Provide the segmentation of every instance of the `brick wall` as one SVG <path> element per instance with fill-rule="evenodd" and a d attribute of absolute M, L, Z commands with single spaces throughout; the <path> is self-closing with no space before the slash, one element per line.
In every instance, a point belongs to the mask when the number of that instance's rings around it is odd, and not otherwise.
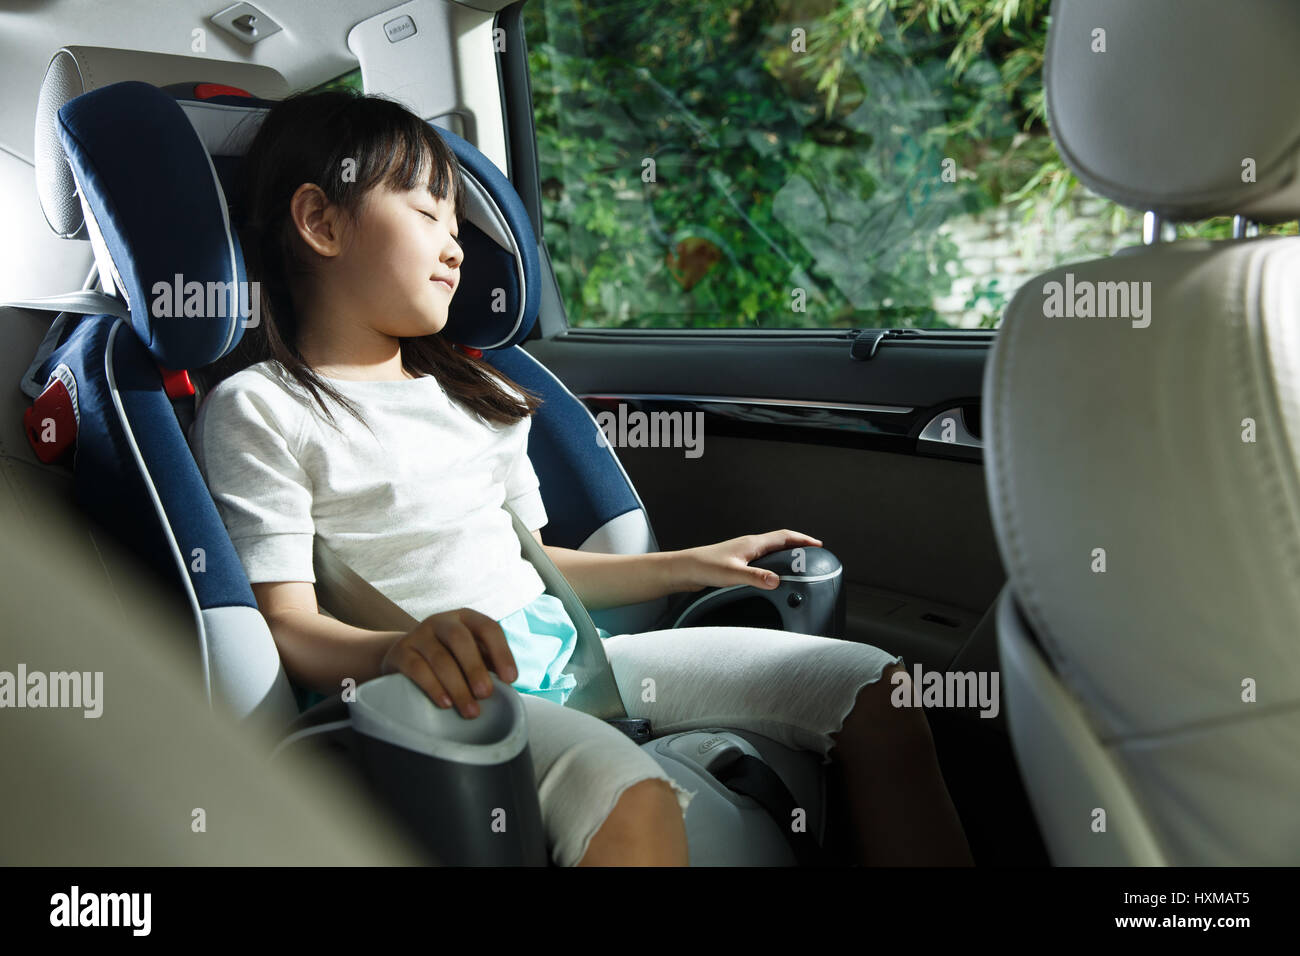
<path fill-rule="evenodd" d="M 1054 266 L 1097 258 L 1113 253 L 1116 249 L 1141 242 L 1141 214 L 1123 210 L 1119 233 L 1111 233 L 1113 204 L 1081 188 L 1049 218 L 1047 201 L 1037 201 L 1028 217 L 1014 206 L 1004 206 L 947 220 L 939 229 L 961 249 L 960 260 L 948 264 L 953 281 L 950 294 L 934 298 L 934 306 L 944 320 L 961 328 L 989 327 L 1000 320 L 1002 307 L 1025 281 Z M 977 292 L 993 292 L 971 303 Z"/>

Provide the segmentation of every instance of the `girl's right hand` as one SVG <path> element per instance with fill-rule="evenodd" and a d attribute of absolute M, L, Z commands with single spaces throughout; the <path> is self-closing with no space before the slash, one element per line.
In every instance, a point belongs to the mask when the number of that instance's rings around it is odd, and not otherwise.
<path fill-rule="evenodd" d="M 466 608 L 431 615 L 388 648 L 381 666 L 381 674 L 400 672 L 409 677 L 440 707 L 450 707 L 453 701 L 462 717 L 471 718 L 479 714 L 474 698 L 483 699 L 491 695 L 493 689 L 488 674 L 489 666 L 505 683 L 513 683 L 518 677 L 517 668 L 503 631 L 498 623 L 482 613 Z"/>

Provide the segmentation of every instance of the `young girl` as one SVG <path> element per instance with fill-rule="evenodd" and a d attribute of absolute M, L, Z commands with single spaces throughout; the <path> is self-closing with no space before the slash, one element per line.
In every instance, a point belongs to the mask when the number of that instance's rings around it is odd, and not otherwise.
<path fill-rule="evenodd" d="M 548 847 L 557 865 L 687 864 L 684 816 L 692 796 L 620 730 L 563 704 L 575 683 L 563 670 L 575 646 L 575 627 L 522 553 L 503 500 L 534 530 L 548 521 L 526 448 L 531 415 L 541 400 L 439 336 L 460 279 L 463 253 L 457 239 L 465 198 L 455 157 L 433 128 L 393 102 L 343 91 L 292 97 L 270 111 L 251 146 L 239 195 L 240 231 L 249 277 L 262 284 L 261 322 L 206 377 L 217 382 L 204 399 L 195 428 L 196 457 L 293 681 L 320 693 L 337 693 L 341 681 L 404 672 L 438 704 L 473 719 L 490 690 L 489 669 L 522 692 Z M 943 781 L 923 710 L 889 705 L 895 685 L 908 682 L 900 658 L 859 643 L 757 628 L 707 627 L 601 637 L 628 714 L 649 719 L 658 735 L 719 724 L 754 731 L 834 761 L 853 829 L 855 859 L 876 864 L 970 864 L 969 848 Z M 783 529 L 675 552 L 613 556 L 547 546 L 547 552 L 588 608 L 620 606 L 711 586 L 778 586 L 772 575 L 747 563 L 772 551 L 821 541 Z M 317 533 L 355 570 L 422 623 L 408 633 L 361 630 L 318 613 L 311 557 Z M 656 694 L 643 696 L 643 679 L 653 678 Z"/>

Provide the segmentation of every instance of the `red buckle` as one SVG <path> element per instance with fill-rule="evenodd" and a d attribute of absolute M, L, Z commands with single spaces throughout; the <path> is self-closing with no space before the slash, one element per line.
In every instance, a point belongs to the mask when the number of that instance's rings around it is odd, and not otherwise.
<path fill-rule="evenodd" d="M 169 398 L 174 400 L 196 395 L 196 390 L 186 370 L 169 370 L 159 364 L 157 367 L 162 374 L 164 388 Z"/>
<path fill-rule="evenodd" d="M 199 83 L 194 86 L 194 95 L 197 99 L 204 100 L 221 96 L 237 96 L 247 98 L 252 98 L 250 93 L 242 89 L 228 85 L 209 83 Z"/>
<path fill-rule="evenodd" d="M 464 353 L 474 358 L 481 358 L 483 354 L 482 350 L 475 348 L 458 344 L 454 344 L 454 347 L 460 350 Z"/>
<path fill-rule="evenodd" d="M 25 433 L 37 456 L 44 463 L 49 464 L 58 460 L 75 444 L 78 427 L 76 414 L 71 396 L 63 381 L 56 378 L 44 390 L 31 407 L 24 411 L 23 420 Z"/>

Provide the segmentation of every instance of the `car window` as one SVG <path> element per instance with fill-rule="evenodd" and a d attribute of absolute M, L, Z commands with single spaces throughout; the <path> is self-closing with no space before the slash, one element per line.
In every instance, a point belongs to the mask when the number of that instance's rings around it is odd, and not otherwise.
<path fill-rule="evenodd" d="M 1089 193 L 1061 162 L 1044 119 L 1041 74 L 1049 4 L 1032 0 L 847 0 L 811 13 L 805 5 L 747 0 L 588 5 L 577 0 L 529 0 L 524 13 L 543 196 L 544 233 L 572 327 L 767 328 L 906 327 L 952 329 L 994 328 L 1020 283 L 1055 265 L 1102 256 L 1141 241 L 1142 216 Z M 1223 221 L 1179 229 L 1181 234 L 1227 235 L 1230 225 Z"/>
<path fill-rule="evenodd" d="M 313 88 L 308 92 L 322 92 L 335 89 L 352 89 L 358 91 L 363 91 L 363 83 L 361 71 L 359 67 L 334 78 Z"/>

